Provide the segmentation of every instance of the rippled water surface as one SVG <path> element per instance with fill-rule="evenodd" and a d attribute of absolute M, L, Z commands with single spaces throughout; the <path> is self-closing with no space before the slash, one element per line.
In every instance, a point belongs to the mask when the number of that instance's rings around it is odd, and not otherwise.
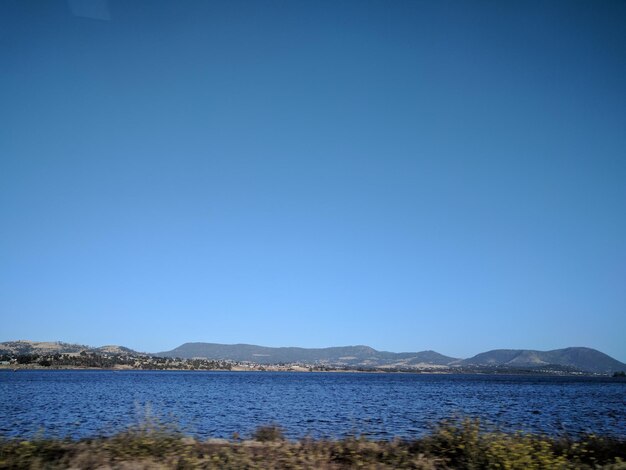
<path fill-rule="evenodd" d="M 289 437 L 339 437 L 352 434 L 361 434 L 379 438 L 416 437 L 424 434 L 441 419 L 457 416 L 475 416 L 506 430 L 524 430 L 556 434 L 605 433 L 626 437 L 626 382 L 615 379 L 556 377 L 392 374 L 231 372 L 73 371 L 2 371 L 0 375 L 0 435 L 22 437 L 42 433 L 49 435 L 79 437 L 113 433 L 141 421 L 147 413 L 177 425 L 185 432 L 202 437 L 231 437 L 235 431 L 247 437 L 257 426 L 273 422 L 282 425 Z"/>

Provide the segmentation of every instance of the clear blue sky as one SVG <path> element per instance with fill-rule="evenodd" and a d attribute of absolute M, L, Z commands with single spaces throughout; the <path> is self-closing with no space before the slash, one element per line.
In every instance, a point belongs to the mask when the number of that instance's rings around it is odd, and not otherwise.
<path fill-rule="evenodd" d="M 35 1 L 3 0 L 0 7 L 0 339 L 59 340 L 93 345 L 120 344 L 144 351 L 166 350 L 188 341 L 315 347 L 361 344 L 392 351 L 434 350 L 462 358 L 493 348 L 553 348 L 588 345 L 626 361 L 626 2 L 596 1 L 220 1 Z"/>

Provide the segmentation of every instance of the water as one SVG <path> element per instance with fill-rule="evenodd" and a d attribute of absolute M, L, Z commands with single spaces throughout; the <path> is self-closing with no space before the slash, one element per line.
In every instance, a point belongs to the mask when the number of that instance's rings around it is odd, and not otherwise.
<path fill-rule="evenodd" d="M 478 417 L 506 431 L 520 430 L 546 433 L 552 435 L 594 433 L 626 437 L 626 381 L 606 378 L 451 375 L 325 373 L 97 371 L 1 371 L 0 376 L 0 434 L 9 437 L 26 437 L 39 434 L 75 438 L 115 433 L 141 421 L 147 413 L 178 426 L 183 431 L 201 438 L 214 437 L 230 438 L 235 431 L 245 438 L 259 425 L 277 423 L 284 427 L 288 437 L 341 437 L 354 434 L 386 439 L 397 437 L 411 438 L 424 435 L 440 420 L 456 416 Z"/>

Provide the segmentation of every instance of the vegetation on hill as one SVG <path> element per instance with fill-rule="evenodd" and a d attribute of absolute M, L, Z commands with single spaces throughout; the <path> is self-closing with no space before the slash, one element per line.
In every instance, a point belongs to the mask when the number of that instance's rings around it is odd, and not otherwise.
<path fill-rule="evenodd" d="M 200 357 L 236 361 L 249 361 L 261 364 L 293 363 L 340 368 L 357 368 L 406 370 L 443 369 L 461 372 L 484 372 L 490 369 L 495 372 L 524 370 L 539 373 L 581 373 L 611 374 L 615 371 L 623 370 L 626 365 L 599 351 L 590 348 L 576 347 L 547 351 L 523 350 L 495 350 L 482 353 L 468 359 L 460 360 L 431 351 L 396 353 L 376 350 L 367 346 L 354 346 L 323 348 L 274 348 L 246 344 L 186 343 L 170 351 L 157 353 L 158 356 L 171 357 Z"/>
<path fill-rule="evenodd" d="M 471 358 L 460 361 L 460 365 L 467 367 L 489 366 L 494 367 L 540 367 L 550 365 L 556 365 L 582 371 L 606 374 L 625 369 L 626 365 L 607 355 L 594 349 L 582 347 L 573 347 L 548 351 L 499 349 L 481 353 Z"/>
<path fill-rule="evenodd" d="M 80 353 L 66 354 L 4 354 L 0 355 L 0 362 L 8 367 L 19 368 L 54 368 L 58 369 L 69 368 L 123 369 L 156 370 L 231 370 L 233 366 L 232 362 L 203 359 L 185 359 L 156 357 L 140 354 L 130 354 L 102 353 L 82 351 Z"/>
<path fill-rule="evenodd" d="M 194 357 L 200 357 L 238 361 L 250 361 L 262 364 L 291 363 L 304 363 L 312 365 L 327 364 L 325 365 L 354 367 L 358 366 L 375 367 L 387 366 L 400 367 L 407 367 L 425 364 L 432 366 L 446 366 L 457 359 L 431 351 L 427 351 L 403 353 L 396 353 L 376 350 L 368 346 L 351 346 L 320 348 L 279 347 L 268 347 L 245 344 L 236 344 L 232 345 L 212 343 L 186 343 L 170 351 L 156 353 L 160 356 L 189 358 Z"/>
<path fill-rule="evenodd" d="M 469 359 L 460 360 L 431 351 L 396 353 L 376 350 L 367 346 L 354 346 L 323 348 L 275 348 L 244 344 L 229 345 L 212 343 L 186 343 L 171 351 L 149 355 L 120 346 L 104 346 L 96 348 L 80 345 L 55 342 L 11 341 L 0 344 L 0 361 L 14 360 L 21 356 L 20 364 L 49 367 L 87 367 L 108 368 L 117 367 L 147 369 L 228 369 L 228 364 L 241 366 L 242 370 L 303 370 L 322 371 L 326 370 L 428 372 L 542 374 L 594 374 L 609 375 L 626 369 L 625 364 L 597 350 L 580 347 L 546 351 L 522 350 L 494 350 L 479 354 Z"/>

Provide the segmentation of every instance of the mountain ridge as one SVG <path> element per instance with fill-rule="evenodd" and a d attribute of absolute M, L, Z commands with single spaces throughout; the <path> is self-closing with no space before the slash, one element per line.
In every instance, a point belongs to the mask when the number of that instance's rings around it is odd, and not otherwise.
<path fill-rule="evenodd" d="M 626 365 L 602 352 L 588 347 L 569 347 L 565 348 L 545 351 L 533 350 L 498 349 L 480 353 L 459 363 L 464 366 L 490 366 L 535 367 L 551 365 L 557 365 L 571 367 L 584 371 L 603 373 L 612 373 L 623 369 Z"/>
<path fill-rule="evenodd" d="M 269 347 L 246 344 L 235 344 L 231 345 L 215 343 L 194 342 L 196 343 L 186 343 L 170 351 L 158 352 L 155 356 L 166 357 L 178 357 L 190 359 L 196 357 L 240 361 L 257 362 L 262 364 L 281 363 L 306 363 L 348 366 L 381 367 L 392 367 L 405 366 L 424 363 L 433 366 L 445 366 L 457 359 L 432 351 L 424 351 L 412 353 L 395 353 L 384 351 L 378 351 L 368 346 L 363 345 L 320 348 L 283 347 Z"/>
<path fill-rule="evenodd" d="M 472 357 L 464 359 L 447 356 L 432 350 L 413 352 L 399 352 L 379 351 L 367 345 L 341 346 L 321 348 L 283 347 L 269 347 L 242 343 L 230 344 L 195 342 L 185 343 L 169 351 L 154 353 L 143 353 L 121 346 L 111 345 L 96 347 L 60 342 L 40 342 L 21 340 L 0 343 L 0 355 L 55 354 L 78 354 L 83 351 L 98 354 L 152 356 L 157 357 L 178 357 L 184 359 L 203 359 L 264 364 L 302 364 L 328 367 L 403 370 L 481 371 L 486 370 L 520 370 L 535 371 L 557 369 L 567 372 L 577 372 L 609 374 L 626 370 L 626 364 L 598 350 L 586 347 L 571 347 L 544 351 L 527 349 L 496 349 L 480 353 Z"/>
<path fill-rule="evenodd" d="M 226 344 L 194 342 L 184 344 L 172 350 L 156 353 L 156 356 L 190 358 L 198 357 L 212 359 L 258 362 L 267 364 L 297 362 L 355 367 L 404 368 L 448 368 L 452 369 L 469 368 L 532 369 L 561 367 L 567 370 L 605 374 L 626 370 L 625 364 L 597 350 L 586 347 L 573 347 L 544 351 L 525 349 L 499 349 L 487 351 L 466 359 L 457 359 L 431 350 L 416 352 L 406 352 L 396 353 L 385 351 L 378 351 L 368 346 L 352 346 L 321 348 L 305 348 L 289 347 L 275 348 L 245 344 L 225 345 Z"/>

